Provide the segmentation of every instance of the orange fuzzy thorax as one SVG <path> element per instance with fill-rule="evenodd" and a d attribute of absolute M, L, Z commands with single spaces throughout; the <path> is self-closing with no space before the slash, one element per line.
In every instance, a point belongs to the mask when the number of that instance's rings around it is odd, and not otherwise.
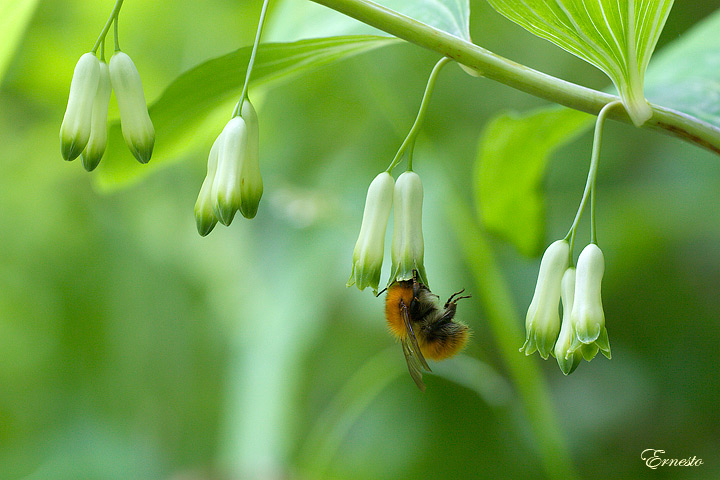
<path fill-rule="evenodd" d="M 401 299 L 408 309 L 413 298 L 413 291 L 412 282 L 406 281 L 394 283 L 388 288 L 386 298 L 385 312 L 388 325 L 392 333 L 396 338 L 401 340 L 407 337 L 407 332 L 400 304 Z"/>

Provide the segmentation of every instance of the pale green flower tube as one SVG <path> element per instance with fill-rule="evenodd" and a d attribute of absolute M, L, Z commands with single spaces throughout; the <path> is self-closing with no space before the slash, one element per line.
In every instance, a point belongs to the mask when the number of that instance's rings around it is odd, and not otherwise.
<path fill-rule="evenodd" d="M 379 283 L 384 254 L 384 244 L 387 225 L 393 202 L 394 182 L 393 177 L 386 171 L 376 176 L 369 186 L 366 199 L 360 233 L 353 252 L 353 264 L 351 276 L 347 283 L 348 287 L 354 284 L 361 290 L 369 286 L 377 293 Z"/>
<path fill-rule="evenodd" d="M 207 173 L 200 190 L 195 206 L 194 211 L 197 229 L 201 236 L 205 236 L 209 234 L 217 223 L 217 218 L 214 213 L 213 208 L 214 201 L 212 195 L 212 190 L 217 170 L 219 152 L 222 141 L 222 134 L 217 137 L 212 146 L 208 157 L 207 168 Z"/>
<path fill-rule="evenodd" d="M 582 358 L 580 352 L 574 353 L 568 353 L 574 339 L 574 332 L 570 317 L 574 300 L 574 293 L 576 277 L 576 268 L 570 267 L 564 273 L 561 283 L 561 298 L 563 310 L 563 315 L 561 329 L 554 348 L 554 355 L 563 374 L 568 375 L 576 369 Z"/>
<path fill-rule="evenodd" d="M 407 171 L 399 176 L 395 184 L 393 201 L 394 207 L 394 216 L 393 235 L 391 247 L 392 269 L 390 283 L 397 280 L 408 280 L 413 278 L 413 270 L 417 270 L 420 281 L 427 285 L 427 280 L 424 265 L 424 243 L 422 227 L 423 186 L 419 175 L 411 171 Z"/>
<path fill-rule="evenodd" d="M 587 346 L 596 345 L 606 357 L 610 358 L 610 348 L 606 328 L 601 296 L 601 285 L 604 272 L 604 257 L 598 246 L 590 243 L 580 254 L 577 264 L 577 273 L 574 302 L 571 317 L 577 341 L 571 349 L 572 353 L 579 348 L 584 348 L 583 344 Z M 593 348 L 594 352 L 583 352 L 584 357 L 589 360 L 588 356 L 597 352 Z"/>
<path fill-rule="evenodd" d="M 100 61 L 93 53 L 87 53 L 81 56 L 74 70 L 67 107 L 60 130 L 61 149 L 64 160 L 72 160 L 78 157 L 86 146 L 91 134 L 93 106 L 100 79 Z"/>
<path fill-rule="evenodd" d="M 244 119 L 236 115 L 227 123 L 221 134 L 222 139 L 219 146 L 217 171 L 212 185 L 211 196 L 213 200 L 213 211 L 218 220 L 225 225 L 229 225 L 241 204 L 241 189 L 242 185 L 241 170 L 247 153 L 248 131 Z"/>
<path fill-rule="evenodd" d="M 108 65 L 101 61 L 99 65 L 100 71 L 99 81 L 92 109 L 91 133 L 86 147 L 81 156 L 81 159 L 84 167 L 87 171 L 91 171 L 95 169 L 99 163 L 105 151 L 107 143 L 107 120 L 110 97 L 112 91 Z"/>
<path fill-rule="evenodd" d="M 560 329 L 559 307 L 561 294 L 561 284 L 563 276 L 568 267 L 570 250 L 568 242 L 564 240 L 559 240 L 552 243 L 546 250 L 542 258 L 535 291 L 526 316 L 526 340 L 520 350 L 528 356 L 537 350 L 543 359 L 547 359 L 552 352 Z"/>
<path fill-rule="evenodd" d="M 260 171 L 259 160 L 259 126 L 257 114 L 249 99 L 245 99 L 242 104 L 241 115 L 245 123 L 247 130 L 247 152 L 241 168 L 241 197 L 240 210 L 242 215 L 246 218 L 253 218 L 256 216 L 260 200 L 263 193 L 263 184 Z"/>
<path fill-rule="evenodd" d="M 155 132 L 149 116 L 140 76 L 131 58 L 125 53 L 119 51 L 114 54 L 109 63 L 109 69 L 112 86 L 116 96 L 121 122 L 123 136 L 129 148 L 138 161 L 144 164 L 150 160 L 154 146 Z"/>

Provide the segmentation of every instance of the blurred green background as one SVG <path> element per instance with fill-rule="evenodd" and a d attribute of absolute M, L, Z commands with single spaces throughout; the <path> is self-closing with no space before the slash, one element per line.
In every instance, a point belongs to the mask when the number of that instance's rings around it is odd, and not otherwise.
<path fill-rule="evenodd" d="M 553 475 L 527 413 L 534 406 L 522 400 L 486 318 L 491 306 L 478 295 L 485 272 L 471 268 L 467 232 L 457 231 L 448 199 L 455 198 L 473 212 L 472 171 L 480 132 L 489 118 L 506 109 L 524 111 L 546 103 L 491 81 L 473 78 L 451 64 L 440 75 L 425 126 L 415 149 L 415 168 L 425 182 L 425 263 L 433 290 L 443 298 L 464 286 L 475 297 L 460 304 L 459 315 L 475 332 L 465 356 L 436 365 L 440 376 L 426 375 L 427 392 L 421 395 L 407 374 L 401 349 L 386 332 L 382 299 L 346 286 L 368 182 L 387 166 L 414 119 L 428 74 L 439 57 L 409 44 L 392 45 L 324 67 L 289 82 L 251 93 L 261 121 L 261 155 L 265 192 L 256 220 L 237 218 L 230 228 L 217 227 L 206 239 L 196 233 L 192 212 L 213 135 L 198 143 L 185 158 L 124 189 L 101 193 L 79 163 L 61 161 L 58 136 L 74 64 L 93 45 L 113 2 L 41 1 L 0 86 L 0 225 L 0 479 L 421 479 L 546 478 Z M 550 403 L 558 436 L 580 478 L 720 478 L 720 424 L 717 344 L 720 340 L 720 157 L 666 136 L 612 122 L 607 125 L 598 183 L 598 230 L 606 260 L 603 299 L 614 359 L 596 358 L 565 378 L 554 361 L 516 355 L 542 387 L 537 404 Z M 120 21 L 122 46 L 139 68 L 149 103 L 180 73 L 205 60 L 252 43 L 261 2 L 126 1 Z M 520 62 L 595 89 L 610 83 L 599 71 L 503 19 L 482 1 L 472 1 L 471 31 L 475 43 Z M 547 203 L 546 244 L 566 234 L 584 186 L 592 134 L 586 133 L 554 155 L 543 184 Z M 509 290 L 514 316 L 508 319 L 508 334 L 517 336 L 534 286 L 539 260 L 520 256 L 512 246 L 491 237 L 490 246 Z M 717 2 L 676 2 L 658 49 L 718 7 Z M 646 448 L 664 449 L 668 458 L 702 457 L 702 467 L 649 470 L 639 457 Z"/>

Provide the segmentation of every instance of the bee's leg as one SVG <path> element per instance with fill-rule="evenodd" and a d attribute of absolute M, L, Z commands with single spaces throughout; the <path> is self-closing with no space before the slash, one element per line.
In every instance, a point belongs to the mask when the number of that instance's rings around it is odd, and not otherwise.
<path fill-rule="evenodd" d="M 463 289 L 451 295 L 451 296 L 447 301 L 445 304 L 445 308 L 447 308 L 451 304 L 457 303 L 460 299 L 469 298 L 471 297 L 471 295 L 459 296 L 460 295 L 465 291 L 464 287 Z"/>
<path fill-rule="evenodd" d="M 463 293 L 464 293 L 465 289 L 463 287 L 463 289 L 451 295 L 447 301 L 446 304 L 452 302 L 453 298 Z"/>
<path fill-rule="evenodd" d="M 442 315 L 437 321 L 433 323 L 432 328 L 434 331 L 452 322 L 456 314 L 456 303 L 453 302 L 446 306 Z M 464 298 L 463 296 L 459 298 Z"/>
<path fill-rule="evenodd" d="M 454 304 L 450 304 L 453 305 L 449 308 L 446 308 L 442 316 L 433 324 L 433 328 L 439 328 L 449 323 L 451 323 L 456 314 L 456 309 L 454 308 Z"/>
<path fill-rule="evenodd" d="M 418 273 L 416 269 L 414 269 L 413 272 L 413 298 L 416 302 L 418 299 L 418 294 L 420 290 L 420 283 L 418 280 Z"/>

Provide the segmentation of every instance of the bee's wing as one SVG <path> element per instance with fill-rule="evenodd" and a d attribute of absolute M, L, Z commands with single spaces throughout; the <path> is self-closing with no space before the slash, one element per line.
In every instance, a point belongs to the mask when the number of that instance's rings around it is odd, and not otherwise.
<path fill-rule="evenodd" d="M 409 351 L 422 367 L 429 371 L 431 371 L 420 349 L 410 321 L 406 305 L 401 305 L 401 310 L 407 334 L 407 341 L 403 343 L 406 344 Z"/>
<path fill-rule="evenodd" d="M 420 390 L 424 392 L 425 390 L 425 386 L 422 380 L 422 374 L 421 370 L 422 366 L 414 352 L 410 349 L 406 337 L 401 342 L 403 350 L 410 374 L 412 378 Z"/>
<path fill-rule="evenodd" d="M 409 318 L 407 308 L 402 302 L 400 307 L 407 333 L 406 337 L 401 340 L 403 351 L 408 367 L 411 376 L 421 391 L 425 391 L 425 386 L 422 380 L 422 368 L 431 371 L 420 349 Z"/>

